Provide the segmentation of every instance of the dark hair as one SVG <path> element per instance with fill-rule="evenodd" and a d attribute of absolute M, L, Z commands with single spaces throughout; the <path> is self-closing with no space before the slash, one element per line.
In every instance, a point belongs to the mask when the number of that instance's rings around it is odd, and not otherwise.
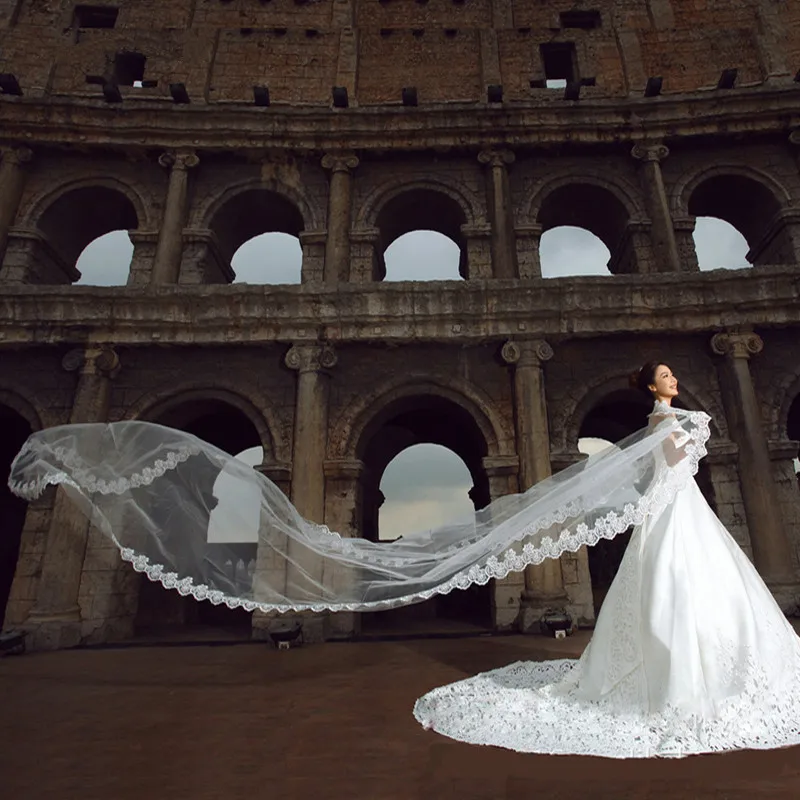
<path fill-rule="evenodd" d="M 655 383 L 656 372 L 659 366 L 663 365 L 668 366 L 664 361 L 657 360 L 647 362 L 637 371 L 630 376 L 630 381 L 632 388 L 636 388 L 646 394 L 648 398 L 653 396 L 649 386 Z"/>

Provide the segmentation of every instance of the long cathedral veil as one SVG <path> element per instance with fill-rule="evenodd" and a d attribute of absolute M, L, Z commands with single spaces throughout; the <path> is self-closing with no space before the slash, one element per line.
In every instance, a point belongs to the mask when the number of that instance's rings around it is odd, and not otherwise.
<path fill-rule="evenodd" d="M 703 413 L 657 406 L 648 426 L 614 446 L 539 483 L 523 493 L 501 497 L 473 515 L 428 531 L 410 532 L 391 544 L 344 537 L 322 525 L 303 519 L 277 485 L 249 465 L 187 433 L 146 422 L 130 421 L 53 427 L 31 435 L 12 464 L 9 485 L 13 492 L 30 501 L 51 485 L 59 485 L 97 528 L 118 546 L 123 559 L 164 587 L 216 604 L 267 611 L 338 610 L 369 611 L 410 604 L 496 578 L 614 536 L 663 509 L 696 472 L 709 435 L 709 417 Z M 224 480 L 227 495 L 239 498 L 238 502 L 219 502 L 215 493 Z M 243 553 L 248 549 L 253 557 L 247 566 Z"/>

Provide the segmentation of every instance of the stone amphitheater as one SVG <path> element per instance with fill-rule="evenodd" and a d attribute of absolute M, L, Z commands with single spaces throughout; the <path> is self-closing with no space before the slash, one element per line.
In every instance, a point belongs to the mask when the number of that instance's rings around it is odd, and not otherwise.
<path fill-rule="evenodd" d="M 29 432 L 67 422 L 145 419 L 191 431 L 232 453 L 262 446 L 260 470 L 282 488 L 305 516 L 349 535 L 377 538 L 382 474 L 397 454 L 418 443 L 442 444 L 463 459 L 472 477 L 475 507 L 528 486 L 579 459 L 578 438 L 618 439 L 642 425 L 648 408 L 628 386 L 629 372 L 651 356 L 667 360 L 681 379 L 685 404 L 713 415 L 713 441 L 699 478 L 703 491 L 788 612 L 800 598 L 800 493 L 794 466 L 800 435 L 800 3 L 778 0 L 106 0 L 77 5 L 62 0 L 0 0 L 0 465 L 4 474 Z M 275 622 L 188 601 L 141 580 L 54 490 L 29 505 L 0 492 L 0 602 L 6 629 L 27 629 L 32 647 L 48 649 L 125 639 L 158 624 L 237 626 L 257 639 Z M 577 554 L 408 611 L 401 624 L 450 619 L 489 630 L 533 630 L 544 608 L 562 607 L 588 625 L 619 560 L 619 547 Z M 439 232 L 459 247 L 458 280 L 386 282 L 386 251 L 398 238 L 420 229 Z M 242 244 L 270 231 L 295 236 L 302 250 L 302 280 L 294 285 L 236 284 L 232 258 Z M 610 251 L 606 276 L 542 278 L 540 238 L 563 225 L 591 231 Z M 87 245 L 112 231 L 126 231 L 134 250 L 126 285 L 82 286 L 77 261 Z M 699 270 L 693 234 L 697 218 L 724 219 L 747 239 L 747 268 Z M 307 618 L 308 638 L 354 637 L 371 623 L 355 614 Z"/>

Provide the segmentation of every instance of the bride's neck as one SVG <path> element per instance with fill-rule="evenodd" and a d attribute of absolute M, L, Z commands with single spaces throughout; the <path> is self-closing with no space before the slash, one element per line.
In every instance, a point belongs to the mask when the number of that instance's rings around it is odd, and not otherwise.
<path fill-rule="evenodd" d="M 655 399 L 655 402 L 660 403 L 667 404 L 665 405 L 671 406 L 671 402 L 672 398 L 670 397 L 663 397 L 656 395 L 654 399 Z"/>

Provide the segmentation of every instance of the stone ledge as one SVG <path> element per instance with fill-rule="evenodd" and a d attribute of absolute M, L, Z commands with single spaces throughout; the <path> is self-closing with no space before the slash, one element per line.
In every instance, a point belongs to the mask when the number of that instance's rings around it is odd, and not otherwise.
<path fill-rule="evenodd" d="M 0 286 L 0 348 L 92 341 L 129 345 L 260 344 L 314 341 L 322 334 L 329 342 L 401 342 L 416 341 L 474 343 L 497 341 L 524 333 L 560 340 L 624 333 L 697 334 L 734 326 L 786 327 L 800 324 L 800 267 L 771 267 L 733 272 L 524 280 L 377 284 L 369 286 L 351 284 L 275 286 L 117 287 Z"/>

